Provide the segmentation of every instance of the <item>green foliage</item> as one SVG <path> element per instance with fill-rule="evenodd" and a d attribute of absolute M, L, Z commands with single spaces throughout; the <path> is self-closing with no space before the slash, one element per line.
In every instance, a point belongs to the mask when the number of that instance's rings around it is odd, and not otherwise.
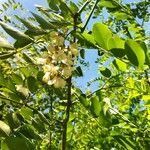
<path fill-rule="evenodd" d="M 146 1 L 125 4 L 121 1 L 117 0 L 98 0 L 92 1 L 81 0 L 76 3 L 69 0 L 47 0 L 49 8 L 37 5 L 39 13 L 33 12 L 27 17 L 13 14 L 8 16 L 5 12 L 11 8 L 20 9 L 21 5 L 13 0 L 9 0 L 2 5 L 2 19 L 0 24 L 9 37 L 10 36 L 16 40 L 14 44 L 10 41 L 6 41 L 5 35 L 0 35 L 0 135 L 0 149 L 5 150 L 55 150 L 60 149 L 65 150 L 75 150 L 79 149 L 84 150 L 108 150 L 113 149 L 126 150 L 148 150 L 150 146 L 150 83 L 149 77 L 150 73 L 149 36 L 144 24 L 149 21 L 149 9 L 150 3 Z M 86 64 L 87 60 L 87 51 L 97 51 L 98 51 L 96 63 L 98 67 L 98 78 L 91 80 L 88 75 L 89 85 L 87 88 L 81 84 L 84 88 L 77 86 L 78 78 L 84 79 L 86 75 L 86 70 L 89 71 Z M 89 84 L 94 84 L 98 84 L 96 91 L 91 88 Z M 53 86 L 56 81 L 59 76 L 57 86 Z M 90 58 L 92 61 L 95 56 L 91 55 Z M 91 63 L 93 70 L 95 65 Z M 107 11 L 107 15 L 103 14 Z M 92 20 L 96 17 L 96 21 Z"/>

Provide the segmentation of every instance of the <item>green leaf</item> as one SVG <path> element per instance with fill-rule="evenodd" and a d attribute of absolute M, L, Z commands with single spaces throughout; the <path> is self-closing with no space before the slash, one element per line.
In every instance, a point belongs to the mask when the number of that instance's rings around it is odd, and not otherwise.
<path fill-rule="evenodd" d="M 112 34 L 108 27 L 108 26 L 105 25 L 101 23 L 96 23 L 95 25 L 94 23 L 93 30 L 93 35 L 95 40 L 101 48 L 105 49 L 106 50 L 110 49 L 108 47 L 108 41 L 111 37 L 112 39 Z"/>
<path fill-rule="evenodd" d="M 99 4 L 99 6 L 109 8 L 114 8 L 118 7 L 114 1 L 110 1 L 106 0 L 105 1 L 101 1 Z"/>
<path fill-rule="evenodd" d="M 15 52 L 8 52 L 10 53 L 2 54 L 1 53 L 0 58 L 1 60 L 6 59 L 11 57 L 15 54 L 17 53 Z"/>
<path fill-rule="evenodd" d="M 38 134 L 33 126 L 28 124 L 26 124 L 22 126 L 21 127 L 19 130 L 20 134 L 21 133 L 26 137 L 30 139 L 36 139 L 37 140 L 42 138 L 38 135 Z"/>
<path fill-rule="evenodd" d="M 5 79 L 3 73 L 2 75 L 2 70 L 0 70 L 0 85 L 3 86 L 5 85 Z"/>
<path fill-rule="evenodd" d="M 100 114 L 101 110 L 101 105 L 99 99 L 99 97 L 97 96 L 92 96 L 90 100 L 91 100 L 91 111 L 97 118 Z"/>
<path fill-rule="evenodd" d="M 37 67 L 33 66 L 27 66 L 29 67 L 24 67 L 20 68 L 20 70 L 24 75 L 25 76 L 27 77 L 32 76 L 36 76 L 38 74 L 38 70 Z"/>
<path fill-rule="evenodd" d="M 0 20 L 0 24 L 5 31 L 11 36 L 15 39 L 17 39 L 19 43 L 22 43 L 20 44 L 19 45 L 15 43 L 15 45 L 14 45 L 16 48 L 23 47 L 31 43 L 32 41 L 33 43 L 33 39 L 32 39 L 28 36 L 20 31 L 12 27 L 1 21 Z"/>
<path fill-rule="evenodd" d="M 4 38 L 0 37 L 0 48 L 10 49 L 14 49 L 13 45 L 11 45 L 8 41 L 7 42 Z"/>
<path fill-rule="evenodd" d="M 29 89 L 32 93 L 36 92 L 38 88 L 38 84 L 36 79 L 32 76 L 29 76 L 27 79 L 27 84 Z"/>
<path fill-rule="evenodd" d="M 136 146 L 135 145 L 129 138 L 127 138 L 119 136 L 114 136 L 114 137 L 120 145 L 121 145 L 128 150 L 134 150 Z"/>
<path fill-rule="evenodd" d="M 111 76 L 111 72 L 108 68 L 102 67 L 99 69 L 102 75 L 108 78 Z"/>
<path fill-rule="evenodd" d="M 13 74 L 11 75 L 13 82 L 17 85 L 22 85 L 23 84 L 23 80 L 21 76 L 17 74 Z"/>
<path fill-rule="evenodd" d="M 125 41 L 120 38 L 120 37 L 116 35 L 114 36 L 108 40 L 108 46 L 109 50 L 113 53 L 115 57 L 120 57 L 120 58 L 124 56 L 125 54 L 124 46 L 125 42 Z"/>
<path fill-rule="evenodd" d="M 83 60 L 85 57 L 85 49 L 81 49 L 80 51 L 80 55 Z"/>
<path fill-rule="evenodd" d="M 47 2 L 49 6 L 52 10 L 59 11 L 59 9 L 57 5 L 59 1 L 60 0 L 54 0 L 56 1 L 51 0 L 47 0 Z"/>
<path fill-rule="evenodd" d="M 22 54 L 25 61 L 29 64 L 35 65 L 34 64 L 34 62 L 31 57 L 27 54 L 23 52 Z"/>
<path fill-rule="evenodd" d="M 9 126 L 4 122 L 0 120 L 0 136 L 8 136 L 11 132 L 11 130 Z"/>
<path fill-rule="evenodd" d="M 54 25 L 49 22 L 48 23 L 45 19 L 38 15 L 32 12 L 32 14 L 39 24 L 40 24 L 41 28 L 45 29 L 49 29 L 50 30 L 55 28 Z"/>
<path fill-rule="evenodd" d="M 127 70 L 127 64 L 124 62 L 118 59 L 115 59 L 113 62 L 114 65 L 118 70 L 125 71 Z"/>
<path fill-rule="evenodd" d="M 146 56 L 145 60 L 145 62 L 150 68 L 150 58 L 149 51 L 145 43 L 143 42 L 141 42 L 140 45 L 143 49 L 145 53 L 145 58 Z"/>
<path fill-rule="evenodd" d="M 70 10 L 74 13 L 78 12 L 79 9 L 78 8 L 76 4 L 72 1 L 70 1 Z"/>
<path fill-rule="evenodd" d="M 35 35 L 36 36 L 45 34 L 46 32 L 39 27 L 32 24 L 31 22 L 27 21 L 27 19 L 23 19 L 18 16 L 16 16 L 17 19 L 22 23 L 23 23 L 24 26 L 28 28 L 29 29 L 25 32 L 27 35 L 31 35 L 31 36 Z"/>
<path fill-rule="evenodd" d="M 19 113 L 22 115 L 25 120 L 30 121 L 32 119 L 33 115 L 33 111 L 30 109 L 26 107 L 22 107 L 18 112 Z"/>
<path fill-rule="evenodd" d="M 117 48 L 124 49 L 124 47 L 125 41 L 120 38 L 120 37 L 116 35 L 114 36 L 110 38 L 109 38 L 108 42 L 108 46 L 109 50 Z"/>
<path fill-rule="evenodd" d="M 7 121 L 11 129 L 14 129 L 20 126 L 20 122 L 18 118 L 17 117 L 16 113 L 8 113 L 5 118 Z"/>
<path fill-rule="evenodd" d="M 79 77 L 83 76 L 83 74 L 82 70 L 80 66 L 76 67 L 76 68 L 74 72 L 74 75 Z"/>
<path fill-rule="evenodd" d="M 5 139 L 2 143 L 2 149 L 5 150 L 34 150 L 35 148 L 35 147 L 28 139 L 23 136 L 19 136 L 21 137 L 9 137 Z"/>
<path fill-rule="evenodd" d="M 88 107 L 90 104 L 88 100 L 89 99 L 87 99 L 85 94 L 81 94 L 79 97 L 79 102 L 80 100 L 81 104 L 83 104 L 84 107 Z"/>
<path fill-rule="evenodd" d="M 86 32 L 82 32 L 84 33 L 76 33 L 75 37 L 76 35 L 76 39 L 77 37 L 78 39 L 81 44 L 82 45 L 86 47 L 91 48 L 92 47 L 93 48 L 97 48 L 96 45 L 96 43 L 94 39 L 93 35 L 90 34 Z"/>
<path fill-rule="evenodd" d="M 123 58 L 121 57 L 125 56 L 126 52 L 125 53 L 125 49 L 117 48 L 113 48 L 109 51 L 111 51 L 115 57 Z"/>
<path fill-rule="evenodd" d="M 118 20 L 125 20 L 130 18 L 130 17 L 127 13 L 123 12 L 119 12 L 121 11 L 117 12 L 113 13 L 113 14 L 116 18 Z"/>
<path fill-rule="evenodd" d="M 42 121 L 44 122 L 42 123 L 47 123 L 45 124 L 50 125 L 49 121 L 48 120 L 41 111 L 37 111 L 38 113 L 38 115 L 41 120 Z"/>
<path fill-rule="evenodd" d="M 141 67 L 144 65 L 145 61 L 145 53 L 143 49 L 138 43 L 131 39 L 130 39 L 125 42 L 125 46 L 126 54 L 129 60 L 132 64 L 136 66 Z"/>

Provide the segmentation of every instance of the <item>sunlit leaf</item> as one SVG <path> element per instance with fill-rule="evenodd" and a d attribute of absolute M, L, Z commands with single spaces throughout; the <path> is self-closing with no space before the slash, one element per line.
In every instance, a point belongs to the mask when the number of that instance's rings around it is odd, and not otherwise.
<path fill-rule="evenodd" d="M 98 96 L 92 96 L 90 100 L 91 102 L 91 110 L 93 114 L 97 117 L 99 116 L 101 111 L 101 107 L 100 102 Z"/>
<path fill-rule="evenodd" d="M 10 134 L 11 130 L 9 126 L 4 122 L 0 120 L 0 136 L 8 136 Z"/>
<path fill-rule="evenodd" d="M 0 38 L 0 48 L 13 49 L 14 49 L 13 45 L 8 42 L 8 41 L 1 37 Z"/>
<path fill-rule="evenodd" d="M 113 62 L 114 65 L 118 70 L 125 71 L 127 70 L 127 64 L 124 62 L 118 59 L 115 59 Z"/>
<path fill-rule="evenodd" d="M 95 40 L 98 44 L 99 46 L 106 50 L 110 49 L 108 47 L 108 41 L 111 37 L 112 39 L 112 34 L 108 27 L 108 26 L 105 25 L 101 23 L 96 23 L 95 25 L 94 23 L 93 30 L 93 35 Z"/>

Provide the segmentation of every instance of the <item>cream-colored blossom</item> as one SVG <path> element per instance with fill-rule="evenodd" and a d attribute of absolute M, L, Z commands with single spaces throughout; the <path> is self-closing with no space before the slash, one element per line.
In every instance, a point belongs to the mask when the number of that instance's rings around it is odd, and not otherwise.
<path fill-rule="evenodd" d="M 17 91 L 21 93 L 26 97 L 30 96 L 29 95 L 29 90 L 26 88 L 22 86 L 24 85 L 15 85 Z"/>
<path fill-rule="evenodd" d="M 45 72 L 51 72 L 51 71 L 54 67 L 55 66 L 51 64 L 47 65 L 49 64 L 43 66 L 44 73 Z"/>
<path fill-rule="evenodd" d="M 61 36 L 56 32 L 51 32 L 50 35 L 51 39 L 51 43 L 58 46 L 63 46 L 64 44 L 64 38 Z"/>
<path fill-rule="evenodd" d="M 46 64 L 47 60 L 46 58 L 37 58 L 36 60 L 37 64 Z"/>
<path fill-rule="evenodd" d="M 78 54 L 77 43 L 74 43 L 70 45 L 69 48 L 72 54 L 72 55 L 77 56 Z"/>
<path fill-rule="evenodd" d="M 68 56 L 60 61 L 62 62 L 62 63 L 66 65 L 73 65 L 73 58 L 69 56 Z"/>
<path fill-rule="evenodd" d="M 66 82 L 63 78 L 59 77 L 55 77 L 53 80 L 54 87 L 57 88 L 61 88 L 65 86 L 66 84 Z"/>
<path fill-rule="evenodd" d="M 46 72 L 44 76 L 43 77 L 43 81 L 47 83 L 48 83 L 48 82 L 50 79 L 50 72 Z"/>
<path fill-rule="evenodd" d="M 51 39 L 52 38 L 56 38 L 58 36 L 58 32 L 52 31 L 50 34 Z"/>
<path fill-rule="evenodd" d="M 68 78 L 69 77 L 72 75 L 73 68 L 69 66 L 66 66 L 65 68 L 64 66 L 61 72 L 62 75 Z"/>
<path fill-rule="evenodd" d="M 48 48 L 48 52 L 49 54 L 53 54 L 56 50 L 55 46 L 51 45 L 49 45 Z"/>

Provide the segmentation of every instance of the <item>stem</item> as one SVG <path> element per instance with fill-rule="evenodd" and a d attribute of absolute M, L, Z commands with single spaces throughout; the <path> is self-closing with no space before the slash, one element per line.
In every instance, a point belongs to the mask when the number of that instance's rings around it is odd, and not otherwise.
<path fill-rule="evenodd" d="M 87 5 L 91 2 L 91 0 L 87 0 L 83 5 L 79 11 L 78 10 L 78 14 L 82 13 L 82 12 Z"/>
<path fill-rule="evenodd" d="M 62 140 L 62 150 L 65 150 L 66 149 L 67 137 L 67 124 L 69 120 L 70 114 L 70 110 L 72 102 L 71 101 L 71 91 L 72 81 L 72 77 L 70 77 L 67 82 L 68 84 L 68 94 L 67 92 L 68 96 L 67 101 L 68 99 L 67 104 L 66 113 L 66 117 L 63 123 L 63 127 Z"/>
<path fill-rule="evenodd" d="M 71 98 L 71 94 L 72 80 L 72 76 L 68 78 L 67 81 L 68 87 L 67 91 L 68 89 L 67 94 L 67 105 L 66 112 L 66 116 L 63 122 L 63 126 L 62 139 L 62 150 L 66 150 L 67 138 L 67 124 L 69 120 L 70 114 L 70 110 L 72 103 Z M 76 32 L 77 26 L 78 13 L 77 12 L 74 16 L 74 32 Z M 73 40 L 74 44 L 76 42 L 76 38 L 74 36 Z"/>
<path fill-rule="evenodd" d="M 82 28 L 81 32 L 85 32 L 84 31 L 89 22 L 89 20 L 90 20 L 93 13 L 96 7 L 98 2 L 100 1 L 98 0 L 96 0 L 96 1 L 92 9 L 88 18 L 85 23 L 84 27 Z"/>

